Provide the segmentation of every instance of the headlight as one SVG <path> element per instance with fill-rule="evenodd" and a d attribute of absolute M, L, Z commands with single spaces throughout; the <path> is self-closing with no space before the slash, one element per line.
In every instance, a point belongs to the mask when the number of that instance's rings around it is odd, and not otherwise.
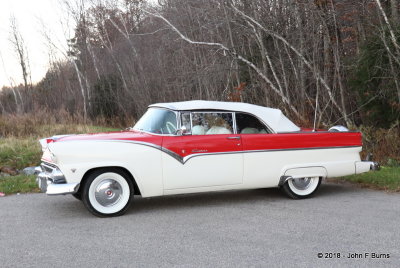
<path fill-rule="evenodd" d="M 59 162 L 58 161 L 57 157 L 50 151 L 49 147 L 48 147 L 44 150 L 43 154 L 42 159 L 55 163 Z"/>
<path fill-rule="evenodd" d="M 52 162 L 57 163 L 58 161 L 57 157 L 51 152 L 50 151 L 50 155 Z"/>

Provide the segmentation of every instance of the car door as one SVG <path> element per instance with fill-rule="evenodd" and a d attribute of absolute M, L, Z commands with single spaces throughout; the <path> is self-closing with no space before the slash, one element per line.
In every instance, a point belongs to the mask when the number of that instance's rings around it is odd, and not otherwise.
<path fill-rule="evenodd" d="M 279 179 L 282 166 L 285 162 L 281 153 L 267 150 L 270 148 L 275 148 L 275 142 L 274 138 L 278 134 L 272 134 L 272 131 L 262 122 L 257 118 L 250 114 L 237 112 L 235 116 L 238 135 L 240 133 L 244 153 L 243 162 L 244 170 L 243 181 L 245 185 L 255 188 L 258 187 L 272 187 L 276 186 Z"/>
<path fill-rule="evenodd" d="M 193 188 L 234 185 L 242 183 L 243 175 L 243 161 L 242 144 L 240 136 L 235 133 L 233 123 L 233 113 L 223 112 L 185 112 L 181 113 L 182 125 L 185 125 L 188 132 L 181 136 L 167 136 L 163 137 L 162 149 L 164 153 L 162 159 L 164 189 L 167 190 Z"/>

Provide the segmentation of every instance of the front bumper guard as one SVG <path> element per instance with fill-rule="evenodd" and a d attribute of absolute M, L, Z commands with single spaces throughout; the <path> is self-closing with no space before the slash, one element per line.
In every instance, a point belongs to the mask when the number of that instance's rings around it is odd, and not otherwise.
<path fill-rule="evenodd" d="M 54 169 L 51 173 L 47 172 L 45 168 L 38 167 L 36 170 L 39 171 L 41 170 L 36 179 L 36 181 L 41 191 L 49 195 L 58 195 L 73 194 L 77 192 L 79 188 L 80 183 L 66 183 L 64 176 L 58 168 L 54 168 Z"/>

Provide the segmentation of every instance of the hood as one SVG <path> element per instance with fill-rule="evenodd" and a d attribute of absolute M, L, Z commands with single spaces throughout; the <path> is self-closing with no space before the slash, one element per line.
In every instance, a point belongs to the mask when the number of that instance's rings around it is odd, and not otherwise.
<path fill-rule="evenodd" d="M 129 131 L 124 131 L 106 132 L 96 133 L 82 134 L 64 135 L 60 137 L 54 136 L 57 138 L 53 141 L 55 142 L 72 141 L 93 140 L 131 140 L 142 139 L 140 138 L 151 136 L 149 134 L 141 132 L 131 130 Z"/>
<path fill-rule="evenodd" d="M 146 133 L 133 130 L 126 131 L 105 132 L 97 133 L 81 134 L 59 135 L 50 137 L 39 140 L 41 145 L 44 152 L 47 148 L 49 143 L 54 143 L 76 141 L 90 141 L 113 140 L 126 140 L 139 141 L 153 143 L 159 143 L 160 136 L 153 135 Z"/>

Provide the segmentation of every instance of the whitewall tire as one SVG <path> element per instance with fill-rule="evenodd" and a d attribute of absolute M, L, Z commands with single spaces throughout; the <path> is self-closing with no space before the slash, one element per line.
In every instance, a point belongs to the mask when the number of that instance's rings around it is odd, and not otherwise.
<path fill-rule="evenodd" d="M 290 197 L 294 199 L 301 199 L 306 198 L 311 196 L 317 191 L 320 186 L 322 178 L 320 177 L 307 177 L 303 178 L 289 179 L 282 187 L 283 191 Z"/>
<path fill-rule="evenodd" d="M 82 195 L 82 200 L 85 206 L 90 212 L 96 216 L 103 217 L 119 216 L 125 213 L 133 199 L 134 193 L 134 187 L 129 175 L 122 170 L 114 168 L 107 169 L 99 169 L 90 174 L 84 184 Z"/>

